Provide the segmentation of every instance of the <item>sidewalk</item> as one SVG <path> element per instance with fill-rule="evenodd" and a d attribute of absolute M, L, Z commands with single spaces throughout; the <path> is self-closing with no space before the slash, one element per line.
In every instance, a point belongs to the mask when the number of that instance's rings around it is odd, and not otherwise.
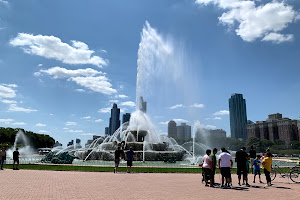
<path fill-rule="evenodd" d="M 7 169 L 0 172 L 0 176 L 1 184 L 0 188 L 1 192 L 0 199 L 6 200 L 10 199 L 14 200 L 39 199 L 104 199 L 108 200 L 115 199 L 129 200 L 158 199 L 203 199 L 207 200 L 212 199 L 216 200 L 221 199 L 236 199 L 240 200 L 251 199 L 259 199 L 264 200 L 281 199 L 300 200 L 300 184 L 288 183 L 288 179 L 278 178 L 273 182 L 274 186 L 267 188 L 263 188 L 264 184 L 253 183 L 253 175 L 250 175 L 249 181 L 251 188 L 243 187 L 237 187 L 237 175 L 232 175 L 234 189 L 208 188 L 201 183 L 201 174 L 165 174 L 161 173 L 157 174 L 145 173 L 135 174 L 117 173 L 119 174 L 94 172 L 77 172 L 21 170 L 17 171 Z M 216 182 L 220 182 L 220 175 L 216 174 Z M 265 182 L 264 174 L 261 179 Z"/>

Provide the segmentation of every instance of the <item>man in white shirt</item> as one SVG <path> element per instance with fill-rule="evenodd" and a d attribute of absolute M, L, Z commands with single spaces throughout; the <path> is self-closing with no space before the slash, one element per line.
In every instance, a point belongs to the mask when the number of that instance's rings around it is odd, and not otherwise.
<path fill-rule="evenodd" d="M 222 186 L 224 186 L 224 176 L 226 179 L 226 185 L 227 187 L 231 186 L 229 185 L 231 181 L 231 172 L 230 172 L 232 168 L 233 164 L 232 157 L 227 151 L 224 147 L 220 149 L 222 150 L 222 152 L 219 157 L 219 167 L 221 172 L 222 178 Z"/>

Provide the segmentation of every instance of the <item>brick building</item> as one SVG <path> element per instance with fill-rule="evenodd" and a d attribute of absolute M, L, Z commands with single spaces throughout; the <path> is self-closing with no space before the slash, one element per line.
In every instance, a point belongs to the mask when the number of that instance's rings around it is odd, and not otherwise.
<path fill-rule="evenodd" d="M 268 119 L 265 121 L 258 121 L 255 123 L 248 123 L 247 126 L 247 137 L 256 137 L 256 138 L 269 140 L 273 142 L 276 140 L 280 140 L 284 141 L 287 145 L 289 145 L 291 141 L 300 141 L 300 136 L 299 138 L 300 130 L 300 122 L 296 120 L 292 120 L 288 118 L 282 118 L 282 114 L 278 113 L 274 114 L 268 115 Z"/>

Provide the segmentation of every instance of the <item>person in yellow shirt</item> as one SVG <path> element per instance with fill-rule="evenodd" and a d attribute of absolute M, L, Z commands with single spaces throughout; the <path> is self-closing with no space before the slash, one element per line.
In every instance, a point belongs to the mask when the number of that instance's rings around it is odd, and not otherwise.
<path fill-rule="evenodd" d="M 265 177 L 266 175 L 267 184 L 264 186 L 267 187 L 271 186 L 271 180 L 270 175 L 272 167 L 272 155 L 269 151 L 267 154 L 267 157 L 263 159 L 262 165 L 264 169 Z"/>

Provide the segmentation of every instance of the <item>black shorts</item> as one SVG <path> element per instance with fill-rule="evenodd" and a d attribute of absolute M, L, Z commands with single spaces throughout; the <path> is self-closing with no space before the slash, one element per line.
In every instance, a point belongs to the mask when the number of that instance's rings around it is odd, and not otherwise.
<path fill-rule="evenodd" d="M 221 175 L 226 178 L 230 178 L 231 176 L 230 167 L 221 167 Z"/>
<path fill-rule="evenodd" d="M 13 165 L 15 163 L 19 164 L 19 159 L 13 159 Z"/>
<path fill-rule="evenodd" d="M 205 179 L 210 179 L 212 174 L 212 170 L 209 168 L 203 168 L 204 176 Z"/>
<path fill-rule="evenodd" d="M 120 160 L 119 158 L 118 158 L 115 159 L 115 164 L 118 164 L 119 166 Z"/>
<path fill-rule="evenodd" d="M 127 160 L 127 166 L 132 166 L 132 160 Z"/>
<path fill-rule="evenodd" d="M 245 167 L 241 168 L 237 168 L 237 175 L 239 176 L 244 175 L 242 176 L 247 176 L 248 172 L 247 168 Z"/>

